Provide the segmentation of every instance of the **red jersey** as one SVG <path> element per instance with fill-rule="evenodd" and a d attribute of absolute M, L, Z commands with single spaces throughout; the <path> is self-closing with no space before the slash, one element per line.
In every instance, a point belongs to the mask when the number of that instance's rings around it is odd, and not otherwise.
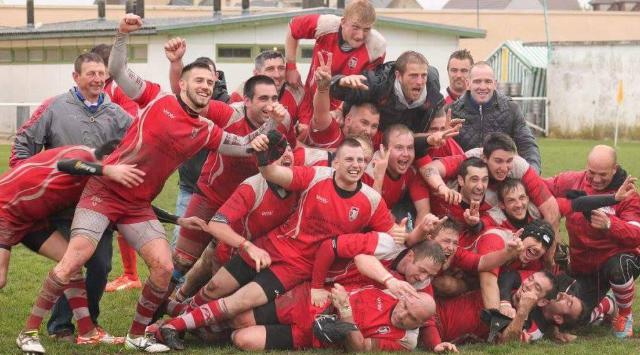
<path fill-rule="evenodd" d="M 458 247 L 455 252 L 448 267 L 448 270 L 455 269 L 460 269 L 464 271 L 473 273 L 478 271 L 478 267 L 482 256 L 469 250 L 462 247 Z"/>
<path fill-rule="evenodd" d="M 234 230 L 245 238 L 250 240 L 264 235 L 284 222 L 294 212 L 297 202 L 297 194 L 284 191 L 282 195 L 271 189 L 266 181 L 262 176 L 258 174 L 249 178 L 242 182 L 229 198 L 220 208 L 217 213 L 225 216 Z"/>
<path fill-rule="evenodd" d="M 165 182 L 177 168 L 183 162 L 203 149 L 217 150 L 227 138 L 227 133 L 211 121 L 200 116 L 194 117 L 189 115 L 181 105 L 175 96 L 162 92 L 159 85 L 147 81 L 142 94 L 134 100 L 142 109 L 140 116 L 127 132 L 118 148 L 106 158 L 105 164 L 136 164 L 136 168 L 145 172 L 144 182 L 135 188 L 131 189 L 102 177 L 93 177 L 96 181 L 112 191 L 125 201 L 141 203 L 149 203 L 161 192 Z"/>
<path fill-rule="evenodd" d="M 411 200 L 414 202 L 429 198 L 429 190 L 423 178 L 416 172 L 415 168 L 410 167 L 405 174 L 402 174 L 399 178 L 395 179 L 391 178 L 386 172 L 384 177 L 381 194 L 386 203 L 389 208 L 393 208 L 400 200 L 408 190 Z M 373 186 L 374 182 L 373 171 L 373 164 L 369 164 L 362 178 L 363 182 L 368 185 Z"/>
<path fill-rule="evenodd" d="M 247 178 L 259 173 L 255 157 L 251 155 L 247 156 L 232 156 L 224 155 L 212 150 L 209 154 L 203 166 L 197 185 L 200 192 L 211 201 L 213 205 L 219 207 L 228 199 L 239 184 Z M 211 100 L 209 107 L 209 115 L 215 116 L 214 122 L 227 132 L 240 136 L 246 135 L 258 129 L 245 117 L 245 107 L 243 103 L 235 103 L 229 106 L 221 102 Z M 278 125 L 278 129 L 282 132 L 286 131 L 283 125 Z M 285 125 L 290 124 L 287 119 Z"/>
<path fill-rule="evenodd" d="M 417 346 L 418 329 L 408 330 L 395 327 L 391 321 L 391 315 L 399 300 L 387 292 L 374 287 L 372 287 L 349 291 L 349 300 L 352 310 L 354 320 L 364 338 L 376 339 L 377 349 L 390 351 L 399 350 L 412 350 Z"/>
<path fill-rule="evenodd" d="M 505 249 L 507 241 L 513 238 L 513 234 L 511 230 L 499 228 L 493 228 L 488 230 L 478 237 L 474 243 L 468 248 L 481 255 L 485 255 L 491 252 Z M 497 276 L 503 271 L 513 270 L 534 272 L 543 270 L 543 266 L 541 258 L 526 264 L 522 263 L 518 257 L 516 259 L 504 265 L 500 268 L 496 268 L 490 271 L 492 273 Z"/>
<path fill-rule="evenodd" d="M 19 242 L 29 227 L 55 213 L 74 206 L 78 201 L 89 176 L 82 176 L 70 175 L 57 170 L 57 162 L 64 159 L 77 159 L 87 162 L 96 162 L 95 157 L 91 148 L 84 146 L 66 146 L 46 150 L 26 159 L 19 165 L 0 176 L 0 225 L 3 233 L 14 232 L 9 238 L 3 238 L 2 243 L 14 245 Z"/>
<path fill-rule="evenodd" d="M 333 148 L 337 148 L 341 144 L 345 137 L 341 127 L 335 118 L 332 118 L 330 125 L 323 130 L 319 131 L 314 128 L 313 123 L 311 126 L 310 133 L 307 140 L 307 143 L 312 146 L 326 149 Z"/>
<path fill-rule="evenodd" d="M 455 342 L 458 340 L 462 340 L 469 336 L 477 338 L 482 341 L 486 339 L 489 333 L 489 329 L 480 318 L 480 313 L 484 306 L 481 291 L 476 290 L 454 298 L 440 299 L 436 299 L 436 309 L 435 322 L 428 323 L 424 341 L 429 349 L 442 342 Z"/>
<path fill-rule="evenodd" d="M 527 194 L 535 206 L 540 206 L 553 196 L 545 184 L 543 180 L 524 158 L 515 155 L 513 162 L 513 167 L 509 172 L 507 177 L 516 179 L 520 179 L 525 187 Z M 480 158 L 482 155 L 482 148 L 475 148 L 468 151 L 463 155 L 451 156 L 440 159 L 445 168 L 446 173 L 442 180 L 455 179 L 460 166 L 465 159 L 471 157 L 476 157 Z M 491 180 L 485 196 L 485 200 L 490 206 L 498 206 L 498 199 L 496 189 L 496 183 Z"/>
<path fill-rule="evenodd" d="M 464 151 L 460 145 L 452 138 L 448 138 L 445 140 L 445 144 L 439 147 L 431 147 L 427 150 L 427 154 L 433 159 L 439 159 L 445 157 L 464 154 Z"/>
<path fill-rule="evenodd" d="M 127 96 L 117 84 L 114 80 L 108 79 L 103 90 L 107 96 L 108 95 L 112 102 L 118 105 L 125 111 L 134 119 L 138 117 L 138 113 L 139 107 L 137 103 Z"/>
<path fill-rule="evenodd" d="M 389 231 L 394 224 L 393 219 L 386 205 L 379 194 L 369 186 L 360 183 L 357 191 L 350 191 L 338 190 L 333 178 L 334 170 L 326 167 L 304 167 L 294 166 L 293 171 L 293 180 L 286 190 L 293 191 L 301 191 L 300 198 L 297 210 L 281 226 L 270 232 L 264 246 L 271 255 L 271 248 L 275 249 L 274 254 L 286 256 L 286 262 L 302 270 L 308 270 L 310 275 L 316 250 L 324 239 L 344 234 L 357 233 L 365 230 L 380 231 Z"/>
<path fill-rule="evenodd" d="M 331 70 L 332 76 L 340 74 L 347 75 L 360 74 L 365 70 L 372 69 L 383 63 L 386 49 L 386 44 L 382 35 L 373 28 L 362 46 L 348 50 L 344 50 L 345 45 L 341 33 L 341 17 L 329 14 L 323 15 L 315 14 L 294 17 L 290 22 L 289 27 L 293 38 L 297 40 L 302 39 L 315 39 L 311 63 L 304 88 L 305 94 L 298 113 L 299 123 L 309 124 L 313 113 L 313 97 L 316 86 L 314 76 L 315 70 L 319 65 L 318 52 L 328 52 L 333 54 Z M 339 102 L 332 99 L 332 109 L 336 108 Z"/>
<path fill-rule="evenodd" d="M 333 158 L 331 152 L 327 150 L 313 148 L 302 146 L 298 146 L 293 150 L 294 160 L 294 164 L 297 166 L 322 166 L 326 167 L 330 166 L 330 162 Z"/>
<path fill-rule="evenodd" d="M 598 271 L 609 258 L 619 253 L 628 253 L 640 255 L 640 198 L 636 194 L 624 200 L 615 205 L 601 208 L 610 218 L 611 226 L 610 230 L 600 230 L 592 228 L 589 222 L 580 211 L 566 214 L 566 226 L 569 237 L 569 243 L 571 259 L 571 270 L 576 273 L 585 274 L 590 274 Z M 615 189 L 604 191 L 595 191 L 587 180 L 585 171 L 563 172 L 555 177 L 544 180 L 546 184 L 555 196 L 564 197 L 568 190 L 580 190 L 585 191 L 587 195 L 616 193 Z M 563 212 L 568 212 L 565 207 Z"/>
<path fill-rule="evenodd" d="M 295 123 L 297 122 L 298 108 L 302 100 L 304 93 L 302 89 L 296 89 L 292 88 L 285 83 L 280 90 L 278 100 L 287 110 L 291 119 L 290 130 L 285 134 L 289 143 L 293 148 L 297 145 L 295 130 Z M 229 105 L 230 104 L 244 101 L 243 93 L 244 87 L 244 82 L 240 87 L 230 95 Z"/>

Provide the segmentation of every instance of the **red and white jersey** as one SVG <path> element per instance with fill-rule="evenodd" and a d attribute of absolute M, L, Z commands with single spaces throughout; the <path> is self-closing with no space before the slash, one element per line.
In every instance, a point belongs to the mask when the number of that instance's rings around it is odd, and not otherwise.
<path fill-rule="evenodd" d="M 332 117 L 332 121 L 329 126 L 322 130 L 318 130 L 314 129 L 313 121 L 311 122 L 310 131 L 309 135 L 307 139 L 307 143 L 311 146 L 327 149 L 333 148 L 337 148 L 341 144 L 345 137 L 345 136 L 340 125 L 336 119 Z"/>
<path fill-rule="evenodd" d="M 368 233 L 361 233 L 342 235 L 337 238 L 335 247 L 340 258 L 335 259 L 328 272 L 324 283 L 330 284 L 336 282 L 346 287 L 347 286 L 355 287 L 368 285 L 373 283 L 373 281 L 359 272 L 353 260 L 356 255 L 362 254 L 375 256 L 388 270 L 393 268 L 391 266 L 394 261 L 402 252 L 406 250 L 406 246 L 397 244 L 389 234 L 380 232 L 372 232 Z"/>
<path fill-rule="evenodd" d="M 506 177 L 523 180 L 522 181 L 526 189 L 527 194 L 535 206 L 540 206 L 553 196 L 545 184 L 543 180 L 524 158 L 516 155 L 513 161 L 513 167 Z M 446 171 L 444 179 L 445 181 L 456 178 L 459 167 L 466 158 L 475 157 L 481 158 L 482 154 L 482 148 L 475 148 L 468 151 L 463 155 L 445 157 L 439 160 L 444 166 Z M 499 201 L 497 195 L 495 182 L 490 182 L 485 197 L 485 201 L 492 206 L 497 206 Z"/>
<path fill-rule="evenodd" d="M 403 174 L 397 179 L 393 179 L 386 172 L 385 174 L 382 186 L 382 196 L 389 208 L 393 208 L 400 200 L 408 190 L 411 200 L 414 202 L 429 198 L 429 190 L 423 178 L 419 175 L 414 167 L 410 167 L 405 174 Z M 369 164 L 362 178 L 362 181 L 369 186 L 373 186 L 374 182 L 374 168 L 373 164 Z"/>
<path fill-rule="evenodd" d="M 298 111 L 299 106 L 304 96 L 304 92 L 302 88 L 297 88 L 299 89 L 292 88 L 285 83 L 280 90 L 278 100 L 287 110 L 290 116 L 291 120 L 290 128 L 286 135 L 289 144 L 294 148 L 297 144 L 294 126 L 297 121 Z M 244 81 L 238 89 L 231 94 L 230 97 L 229 103 L 243 102 L 244 98 L 243 99 Z"/>
<path fill-rule="evenodd" d="M 483 221 L 490 221 L 490 223 L 485 225 L 485 229 L 496 227 L 507 229 L 514 232 L 521 228 L 515 226 L 512 222 L 507 216 L 504 211 L 497 206 L 495 206 L 486 212 L 490 218 L 490 219 Z M 528 213 L 526 219 L 526 223 L 528 223 L 535 219 L 541 219 L 542 217 L 538 209 L 532 204 L 528 204 Z"/>
<path fill-rule="evenodd" d="M 458 247 L 449 264 L 447 270 L 451 270 L 458 269 L 468 272 L 473 273 L 478 271 L 478 267 L 482 256 L 467 249 L 462 247 Z"/>
<path fill-rule="evenodd" d="M 483 340 L 487 338 L 489 331 L 488 327 L 480 320 L 480 312 L 484 307 L 482 295 L 479 289 L 454 298 L 436 300 L 436 318 L 435 325 L 438 329 L 441 341 L 452 342 L 465 336 L 471 335 Z"/>
<path fill-rule="evenodd" d="M 220 206 L 226 201 L 240 183 L 251 176 L 258 174 L 257 162 L 253 155 L 241 157 L 224 155 L 212 150 L 207 157 L 197 183 L 198 190 L 215 205 Z M 217 101 L 210 101 L 209 115 L 217 115 L 218 119 L 213 121 L 225 131 L 240 136 L 247 135 L 260 127 L 254 127 L 245 114 L 245 108 L 244 103 L 235 103 L 230 106 Z M 283 125 L 277 125 L 280 132 L 285 130 Z M 286 119 L 286 126 L 290 122 Z M 220 110 L 215 106 L 221 106 Z"/>
<path fill-rule="evenodd" d="M 467 248 L 481 255 L 485 255 L 494 251 L 505 249 L 507 241 L 511 240 L 513 237 L 513 231 L 501 228 L 491 228 L 478 237 L 472 245 Z M 526 264 L 522 263 L 518 257 L 512 261 L 504 265 L 500 268 L 496 268 L 490 271 L 492 273 L 497 276 L 503 271 L 510 270 L 535 272 L 543 269 L 542 261 L 539 259 Z"/>
<path fill-rule="evenodd" d="M 589 274 L 596 272 L 613 256 L 622 253 L 640 255 L 640 197 L 636 194 L 614 205 L 598 209 L 608 215 L 611 222 L 611 228 L 607 230 L 595 229 L 581 212 L 570 212 L 566 202 L 562 209 L 566 214 L 566 226 L 569 237 L 569 241 L 571 260 L 571 268 L 574 273 Z M 583 190 L 587 195 L 602 194 L 614 194 L 616 189 L 610 188 L 605 191 L 596 191 L 590 184 L 585 171 L 568 171 L 547 179 L 545 182 L 556 197 L 565 197 L 568 190 Z"/>
<path fill-rule="evenodd" d="M 331 152 L 327 150 L 301 146 L 296 147 L 293 151 L 294 159 L 294 164 L 297 166 L 322 166 L 326 167 L 330 166 L 330 162 L 333 158 Z"/>
<path fill-rule="evenodd" d="M 294 17 L 289 24 L 290 31 L 294 39 L 315 39 L 315 44 L 313 49 L 312 60 L 304 89 L 305 95 L 298 114 L 299 121 L 308 125 L 312 118 L 313 96 L 316 86 L 314 78 L 314 73 L 319 64 L 318 53 L 333 53 L 331 71 L 332 76 L 340 74 L 347 75 L 360 74 L 365 70 L 372 69 L 383 63 L 386 50 L 386 43 L 383 36 L 373 28 L 361 47 L 346 51 L 341 48 L 341 17 L 329 14 L 322 15 L 318 14 L 313 14 Z M 332 100 L 332 110 L 337 106 L 338 101 Z"/>
<path fill-rule="evenodd" d="M 217 213 L 225 216 L 234 230 L 245 238 L 250 240 L 264 235 L 284 222 L 294 212 L 297 202 L 298 194 L 291 192 L 281 195 L 271 189 L 265 179 L 259 174 L 248 178 L 240 184 L 229 198 L 220 208 Z"/>
<path fill-rule="evenodd" d="M 293 166 L 293 179 L 287 190 L 301 192 L 297 210 L 286 222 L 268 234 L 268 242 L 264 247 L 277 249 L 276 253 L 280 255 L 286 255 L 288 263 L 299 266 L 303 270 L 309 270 L 313 264 L 314 255 L 321 242 L 325 239 L 344 234 L 357 233 L 368 230 L 373 231 L 389 231 L 394 223 L 393 219 L 386 205 L 380 195 L 370 187 L 360 183 L 356 191 L 347 191 L 341 190 L 336 186 L 333 178 L 334 170 L 327 167 L 307 167 Z"/>
<path fill-rule="evenodd" d="M 138 113 L 139 107 L 137 103 L 127 96 L 117 84 L 114 80 L 108 79 L 103 90 L 109 97 L 112 102 L 118 105 L 130 115 L 134 119 L 138 117 Z"/>
<path fill-rule="evenodd" d="M 349 291 L 349 300 L 352 310 L 354 321 L 361 332 L 364 338 L 376 339 L 377 349 L 390 351 L 399 350 L 413 350 L 417 345 L 418 333 L 418 329 L 408 330 L 395 327 L 391 321 L 391 314 L 399 301 L 387 291 L 384 291 L 374 287 L 366 287 L 359 289 Z"/>
<path fill-rule="evenodd" d="M 105 164 L 136 164 L 136 168 L 145 172 L 144 182 L 135 188 L 128 188 L 102 177 L 93 177 L 100 183 L 126 201 L 149 203 L 160 193 L 166 181 L 182 162 L 188 159 L 204 148 L 216 151 L 227 137 L 227 133 L 210 120 L 200 116 L 192 117 L 183 109 L 175 96 L 162 92 L 158 84 L 147 81 L 142 94 L 134 100 L 142 108 L 139 119 L 135 120 L 116 150 L 105 159 Z"/>
<path fill-rule="evenodd" d="M 81 176 L 71 175 L 57 170 L 58 161 L 66 159 L 77 159 L 87 162 L 96 162 L 93 150 L 85 146 L 66 146 L 46 150 L 27 159 L 19 165 L 0 176 L 0 218 L 14 225 L 29 224 L 42 220 L 55 213 L 73 206 L 77 203 L 89 176 Z"/>

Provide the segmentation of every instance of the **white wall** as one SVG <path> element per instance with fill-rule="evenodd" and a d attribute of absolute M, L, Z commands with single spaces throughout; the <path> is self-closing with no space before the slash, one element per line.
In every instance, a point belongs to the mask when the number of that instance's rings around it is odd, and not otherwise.
<path fill-rule="evenodd" d="M 616 117 L 619 117 L 620 133 L 627 138 L 640 139 L 640 70 L 640 45 L 617 44 L 615 45 L 587 45 L 555 46 L 553 53 L 553 57 L 547 71 L 547 89 L 549 100 L 550 126 L 552 134 L 563 136 L 573 136 L 599 138 L 612 137 Z M 623 80 L 624 100 L 620 108 L 616 102 L 618 80 Z"/>
<path fill-rule="evenodd" d="M 74 85 L 71 74 L 73 70 L 72 63 L 61 64 L 0 65 L 0 103 L 15 102 L 40 102 L 49 97 L 65 92 Z M 441 86 L 444 90 L 448 84 L 446 73 L 446 62 L 450 53 L 457 49 L 458 40 L 456 36 L 427 33 L 384 26 L 377 26 L 386 38 L 388 47 L 386 60 L 394 60 L 403 52 L 410 49 L 423 53 L 431 63 L 439 69 Z M 201 56 L 211 56 L 215 61 L 215 44 L 273 44 L 284 43 L 287 23 L 262 26 L 250 26 L 210 32 L 180 34 L 187 42 L 187 52 L 184 59 L 185 64 Z M 165 89 L 169 90 L 168 74 L 169 64 L 164 55 L 163 45 L 171 36 L 148 36 L 148 62 L 144 64 L 137 63 L 131 64 L 131 68 L 148 80 L 160 83 Z M 217 62 L 218 68 L 225 71 L 228 88 L 233 91 L 245 80 L 252 75 L 253 63 L 231 63 Z M 15 116 L 15 108 L 0 108 L 0 133 L 15 129 Z M 297 66 L 304 79 L 309 69 L 309 64 L 301 63 Z M 305 40 L 300 43 L 311 45 L 313 41 Z M 144 40 L 139 38 L 138 43 Z"/>

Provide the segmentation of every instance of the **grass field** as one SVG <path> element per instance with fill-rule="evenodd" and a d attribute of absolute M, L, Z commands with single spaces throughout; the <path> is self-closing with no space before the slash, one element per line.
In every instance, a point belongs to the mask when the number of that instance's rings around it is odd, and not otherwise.
<path fill-rule="evenodd" d="M 0 291 L 0 354 L 15 354 L 19 353 L 15 345 L 15 337 L 20 330 L 44 278 L 53 263 L 19 246 L 13 249 L 8 285 Z M 462 347 L 461 352 L 472 354 L 502 354 L 515 353 L 540 354 L 632 354 L 640 350 L 640 338 L 620 341 L 609 335 L 608 329 L 600 328 L 580 329 L 578 341 L 568 345 L 557 345 L 546 340 L 534 345 L 508 344 L 500 346 L 473 345 Z M 590 141 L 541 139 L 539 143 L 542 151 L 543 175 L 550 176 L 560 171 L 583 168 L 587 152 L 596 142 Z M 137 292 L 105 294 L 101 304 L 101 325 L 110 332 L 117 335 L 125 335 L 133 315 L 134 306 L 138 296 Z M 114 346 L 80 347 L 51 341 L 44 336 L 43 344 L 50 354 L 100 354 L 124 352 L 123 348 Z M 640 149 L 640 142 L 626 142 L 621 144 L 618 155 L 621 165 L 634 175 L 640 174 L 640 160 L 638 156 Z M 238 352 L 234 348 L 212 346 L 200 343 L 190 337 L 187 343 L 188 349 L 184 354 L 232 354 Z M 160 206 L 173 212 L 177 186 L 177 174 L 167 182 L 162 193 L 155 202 Z M 121 274 L 121 264 L 117 246 L 114 239 L 114 251 L 112 279 Z M 0 146 L 0 170 L 6 169 L 10 146 Z M 635 318 L 640 319 L 640 305 L 636 302 Z M 144 277 L 146 273 L 145 267 L 139 259 L 139 269 Z M 640 330 L 639 322 L 636 330 Z M 169 234 L 172 227 L 168 227 Z"/>

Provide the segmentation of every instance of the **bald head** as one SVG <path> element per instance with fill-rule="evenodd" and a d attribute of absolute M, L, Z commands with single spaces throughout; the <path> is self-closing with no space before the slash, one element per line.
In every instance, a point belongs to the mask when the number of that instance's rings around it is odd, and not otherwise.
<path fill-rule="evenodd" d="M 427 320 L 435 314 L 436 310 L 436 305 L 434 300 L 429 294 L 422 292 L 417 292 L 418 296 L 408 294 L 402 297 L 392 312 L 391 319 L 393 325 L 402 329 L 415 329 L 420 327 Z"/>
<path fill-rule="evenodd" d="M 587 180 L 596 191 L 604 191 L 611 182 L 618 167 L 617 162 L 617 154 L 614 148 L 606 145 L 596 145 L 591 151 L 588 156 L 586 168 Z"/>

